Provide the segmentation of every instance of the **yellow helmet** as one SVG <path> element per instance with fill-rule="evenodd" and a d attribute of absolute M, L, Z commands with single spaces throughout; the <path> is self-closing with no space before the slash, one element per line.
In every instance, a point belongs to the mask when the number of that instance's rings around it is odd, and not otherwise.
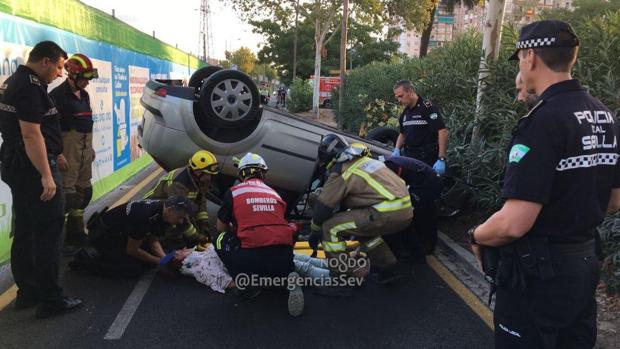
<path fill-rule="evenodd" d="M 370 150 L 365 144 L 357 142 L 355 142 L 350 144 L 349 148 L 348 148 L 344 151 L 348 151 L 351 155 L 356 156 L 366 157 L 371 156 L 371 154 Z"/>
<path fill-rule="evenodd" d="M 200 171 L 209 174 L 217 175 L 219 171 L 217 159 L 214 154 L 206 150 L 200 150 L 193 154 L 189 161 L 188 165 L 190 169 L 196 171 Z"/>

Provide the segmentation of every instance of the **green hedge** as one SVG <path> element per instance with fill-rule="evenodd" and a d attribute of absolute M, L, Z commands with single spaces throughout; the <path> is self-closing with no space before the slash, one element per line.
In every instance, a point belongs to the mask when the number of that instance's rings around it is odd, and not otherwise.
<path fill-rule="evenodd" d="M 488 88 L 483 101 L 484 108 L 479 115 L 481 135 L 481 142 L 475 150 L 470 144 L 475 111 L 478 70 L 481 48 L 481 35 L 473 32 L 463 34 L 450 44 L 431 52 L 427 57 L 389 64 L 374 64 L 356 69 L 349 74 L 346 81 L 346 91 L 342 109 L 336 112 L 345 129 L 356 132 L 365 121 L 365 108 L 379 100 L 395 102 L 392 90 L 395 81 L 402 79 L 411 79 L 421 97 L 429 98 L 441 108 L 449 131 L 448 159 L 449 171 L 457 182 L 457 186 L 472 193 L 471 205 L 490 214 L 501 205 L 500 182 L 506 161 L 506 146 L 518 118 L 526 112 L 523 105 L 515 101 L 514 79 L 518 70 L 517 64 L 506 60 L 513 53 L 518 30 L 511 26 L 505 26 L 503 30 L 502 47 L 498 64 L 492 68 L 494 73 L 488 81 Z M 590 18 L 587 12 L 577 10 L 568 17 L 581 40 L 579 58 L 573 74 L 590 92 L 618 114 L 620 108 L 620 9 Z M 604 267 L 604 279 L 611 291 L 620 291 L 620 227 L 611 232 L 614 217 L 609 217 L 601 228 L 607 257 Z"/>
<path fill-rule="evenodd" d="M 312 101 L 313 89 L 309 81 L 296 78 L 290 87 L 290 93 L 287 97 L 287 109 L 293 113 L 304 112 L 312 109 Z"/>

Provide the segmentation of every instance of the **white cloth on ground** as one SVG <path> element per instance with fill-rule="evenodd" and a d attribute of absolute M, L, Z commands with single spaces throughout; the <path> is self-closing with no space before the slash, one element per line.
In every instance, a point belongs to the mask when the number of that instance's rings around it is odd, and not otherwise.
<path fill-rule="evenodd" d="M 223 263 L 218 256 L 212 244 L 210 244 L 205 251 L 194 251 L 187 256 L 184 260 L 180 270 L 183 275 L 192 276 L 199 282 L 209 287 L 216 292 L 225 293 L 225 290 L 232 280 L 232 278 Z"/>

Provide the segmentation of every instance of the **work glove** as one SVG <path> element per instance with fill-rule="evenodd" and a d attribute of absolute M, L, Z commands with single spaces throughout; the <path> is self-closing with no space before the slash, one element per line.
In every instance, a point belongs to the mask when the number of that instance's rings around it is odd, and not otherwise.
<path fill-rule="evenodd" d="M 445 160 L 439 160 L 441 159 L 437 160 L 433 166 L 433 170 L 440 175 L 444 175 L 445 173 Z"/>
<path fill-rule="evenodd" d="M 392 152 L 391 155 L 392 156 L 399 156 L 401 155 L 400 150 L 400 149 L 395 147 Z"/>

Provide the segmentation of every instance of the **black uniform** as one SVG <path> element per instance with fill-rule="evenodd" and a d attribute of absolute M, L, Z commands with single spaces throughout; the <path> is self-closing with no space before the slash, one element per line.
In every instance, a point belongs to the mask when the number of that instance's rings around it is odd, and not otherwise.
<path fill-rule="evenodd" d="M 442 185 L 441 177 L 427 164 L 417 159 L 399 156 L 389 157 L 385 162 L 386 166 L 400 176 L 408 186 L 414 210 L 414 217 L 408 229 L 400 233 L 383 236 L 386 241 L 394 251 L 404 248 L 415 257 L 422 257 L 433 253 L 435 248 L 437 239 L 436 210 L 435 202 L 440 196 Z"/>
<path fill-rule="evenodd" d="M 130 256 L 126 252 L 128 238 L 140 240 L 150 237 L 163 237 L 165 230 L 171 226 L 163 220 L 163 215 L 164 202 L 156 200 L 143 200 L 125 203 L 91 218 L 88 225 L 89 231 L 89 237 L 93 245 L 101 255 L 99 261 L 92 261 L 88 264 L 84 260 L 75 259 L 77 263 L 87 264 L 79 266 L 75 264 L 71 267 L 82 267 L 96 273 L 108 276 L 124 276 L 131 277 L 139 275 L 149 268 L 150 264 Z M 149 246 L 143 246 L 147 251 Z"/>
<path fill-rule="evenodd" d="M 418 97 L 418 101 L 413 108 L 407 107 L 399 117 L 400 133 L 404 134 L 404 151 L 403 155 L 420 160 L 431 166 L 438 160 L 438 154 L 439 150 L 438 143 L 438 131 L 445 128 L 443 119 L 437 107 L 433 105 L 430 101 L 425 101 L 422 97 Z"/>
<path fill-rule="evenodd" d="M 593 236 L 594 229 L 603 221 L 612 188 L 620 187 L 620 176 L 618 138 L 619 134 L 614 115 L 601 103 L 586 92 L 576 80 L 567 80 L 550 86 L 540 97 L 538 105 L 519 121 L 510 143 L 507 170 L 502 194 L 504 198 L 522 200 L 539 203 L 543 206 L 532 228 L 523 238 L 500 248 L 501 257 L 495 313 L 496 348 L 593 348 L 596 338 L 596 303 L 594 294 L 599 278 L 599 265 L 595 256 Z"/>
<path fill-rule="evenodd" d="M 20 65 L 15 73 L 8 78 L 0 88 L 0 129 L 3 139 L 0 154 L 2 179 L 10 187 L 13 201 L 14 235 L 11 253 L 11 265 L 14 279 L 19 289 L 18 294 L 26 299 L 38 299 L 44 302 L 54 303 L 62 300 L 63 292 L 58 282 L 59 260 L 59 251 L 64 220 L 64 208 L 61 178 L 56 163 L 56 158 L 63 150 L 62 140 L 57 109 L 47 93 L 47 84 L 39 79 L 34 71 L 26 66 Z M 51 171 L 56 187 L 56 195 L 46 203 L 40 199 L 43 189 L 41 182 L 41 176 L 27 156 L 19 124 L 19 120 L 40 124 L 45 143 Z"/>
<path fill-rule="evenodd" d="M 83 89 L 80 90 L 80 98 L 77 97 L 71 89 L 68 78 L 63 83 L 51 91 L 50 95 L 54 100 L 61 115 L 60 121 L 61 129 L 64 132 L 75 130 L 82 133 L 92 133 L 93 129 L 92 109 L 90 103 L 90 97 L 87 91 Z"/>

